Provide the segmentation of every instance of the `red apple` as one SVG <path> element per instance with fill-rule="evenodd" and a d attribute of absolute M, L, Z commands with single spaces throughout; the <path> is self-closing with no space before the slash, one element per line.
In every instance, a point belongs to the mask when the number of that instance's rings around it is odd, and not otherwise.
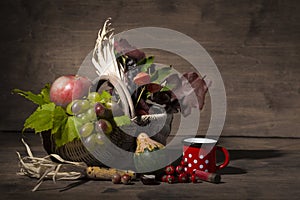
<path fill-rule="evenodd" d="M 91 81 L 84 77 L 71 75 L 67 75 L 69 76 L 62 76 L 56 79 L 53 83 L 50 89 L 50 100 L 55 103 L 55 104 L 60 106 L 65 107 L 70 103 L 73 101 L 71 100 L 79 99 L 88 94 L 90 86 L 91 86 Z"/>

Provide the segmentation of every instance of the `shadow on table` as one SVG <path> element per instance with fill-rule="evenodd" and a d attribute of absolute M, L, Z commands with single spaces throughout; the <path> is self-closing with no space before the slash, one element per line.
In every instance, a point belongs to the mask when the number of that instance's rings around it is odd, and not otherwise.
<path fill-rule="evenodd" d="M 241 174 L 245 174 L 248 172 L 244 169 L 238 167 L 228 166 L 224 168 L 219 170 L 218 171 L 217 173 L 221 175 L 228 175 Z"/>
<path fill-rule="evenodd" d="M 268 158 L 279 157 L 283 155 L 283 153 L 277 150 L 229 150 L 230 155 L 230 159 L 232 160 L 245 159 L 263 159 Z"/>
<path fill-rule="evenodd" d="M 283 155 L 283 153 L 277 150 L 229 150 L 230 158 L 231 162 L 232 160 L 247 159 L 252 159 L 250 160 L 256 159 L 254 160 L 260 159 L 264 159 L 268 158 L 279 157 Z M 248 172 L 244 169 L 236 167 L 230 166 L 225 167 L 225 168 L 218 171 L 221 174 L 244 174 Z M 223 154 L 218 152 L 217 155 L 217 162 L 220 163 L 224 160 L 224 156 Z"/>

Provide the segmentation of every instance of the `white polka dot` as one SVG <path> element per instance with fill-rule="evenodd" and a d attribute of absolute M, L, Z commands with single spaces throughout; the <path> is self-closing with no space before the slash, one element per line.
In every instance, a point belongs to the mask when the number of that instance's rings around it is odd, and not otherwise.
<path fill-rule="evenodd" d="M 205 172 L 208 172 L 208 169 L 205 169 Z"/>
<path fill-rule="evenodd" d="M 183 153 L 183 157 L 185 155 L 184 151 Z"/>
<path fill-rule="evenodd" d="M 187 167 L 185 167 L 184 170 L 187 171 Z"/>
<path fill-rule="evenodd" d="M 205 163 L 208 164 L 209 162 L 209 160 L 205 160 Z"/>
<path fill-rule="evenodd" d="M 189 162 L 188 167 L 192 167 L 192 164 L 190 163 Z"/>
<path fill-rule="evenodd" d="M 198 167 L 201 169 L 203 169 L 203 165 L 202 164 Z"/>
<path fill-rule="evenodd" d="M 200 155 L 199 158 L 202 159 L 205 157 L 202 155 Z"/>
<path fill-rule="evenodd" d="M 185 158 L 184 161 L 187 162 L 187 158 Z"/>
<path fill-rule="evenodd" d="M 198 163 L 196 162 L 198 162 L 195 158 L 193 162 L 196 164 Z"/>
<path fill-rule="evenodd" d="M 189 154 L 188 157 L 191 158 L 192 158 L 192 154 Z"/>

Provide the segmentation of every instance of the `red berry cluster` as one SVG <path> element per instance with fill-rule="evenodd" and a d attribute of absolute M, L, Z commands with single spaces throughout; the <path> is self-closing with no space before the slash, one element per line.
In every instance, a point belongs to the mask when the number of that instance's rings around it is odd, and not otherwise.
<path fill-rule="evenodd" d="M 171 165 L 167 166 L 165 169 L 165 175 L 162 176 L 161 180 L 162 182 L 166 182 L 170 184 L 175 183 L 186 183 L 190 182 L 197 183 L 201 182 L 201 181 L 198 176 L 197 176 L 194 174 L 191 175 L 185 172 L 184 168 L 187 166 L 187 162 L 186 162 L 183 160 L 182 160 L 180 165 L 179 165 L 175 167 Z"/>

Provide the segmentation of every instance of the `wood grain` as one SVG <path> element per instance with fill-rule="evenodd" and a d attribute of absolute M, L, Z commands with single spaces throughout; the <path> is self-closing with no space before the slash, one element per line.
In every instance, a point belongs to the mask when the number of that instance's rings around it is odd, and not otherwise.
<path fill-rule="evenodd" d="M 267 1 L 258 0 L 234 1 L 199 1 L 195 0 L 189 1 L 172 0 L 168 1 L 149 0 L 141 1 L 134 0 L 124 1 L 120 0 L 116 1 L 92 0 L 78 2 L 74 0 L 52 1 L 18 0 L 14 1 L 1 1 L 0 6 L 1 15 L 0 22 L 1 26 L 0 39 L 0 58 L 2 62 L 0 77 L 0 95 L 1 101 L 0 130 L 20 130 L 25 119 L 35 109 L 32 104 L 10 93 L 11 89 L 16 88 L 37 91 L 46 83 L 54 81 L 59 75 L 76 73 L 81 63 L 85 57 L 93 48 L 97 32 L 104 20 L 109 16 L 113 18 L 113 22 L 117 32 L 144 26 L 153 26 L 169 28 L 184 33 L 199 42 L 210 54 L 220 70 L 225 86 L 227 94 L 228 108 L 226 122 L 223 133 L 225 135 L 299 137 L 300 122 L 300 73 L 299 62 L 300 42 L 300 18 L 298 1 L 279 1 L 275 0 Z M 177 59 L 165 59 L 182 70 L 191 69 L 183 60 Z M 203 111 L 204 124 L 200 127 L 199 134 L 204 133 L 209 121 L 209 107 Z"/>
<path fill-rule="evenodd" d="M 197 184 L 188 183 L 184 184 L 171 184 L 163 183 L 154 186 L 144 185 L 138 181 L 134 181 L 132 185 L 114 184 L 109 181 L 56 181 L 56 184 L 51 180 L 43 182 L 37 192 L 31 192 L 37 181 L 36 179 L 16 175 L 19 169 L 15 152 L 16 150 L 20 152 L 22 156 L 26 155 L 25 147 L 19 141 L 20 135 L 15 132 L 11 132 L 8 136 L 6 132 L 0 132 L 0 174 L 1 178 L 0 187 L 0 199 L 57 199 L 62 198 L 67 199 L 130 199 L 225 199 L 231 200 L 234 199 L 298 199 L 300 194 L 299 187 L 300 182 L 299 175 L 300 143 L 299 139 L 275 139 L 267 138 L 263 140 L 255 138 L 251 139 L 238 137 L 235 138 L 223 137 L 219 144 L 228 147 L 231 158 L 229 165 L 221 171 L 222 184 L 215 184 L 204 182 Z M 40 143 L 40 138 L 31 134 L 25 134 L 25 139 L 32 149 L 34 156 L 45 156 L 46 154 Z"/>

